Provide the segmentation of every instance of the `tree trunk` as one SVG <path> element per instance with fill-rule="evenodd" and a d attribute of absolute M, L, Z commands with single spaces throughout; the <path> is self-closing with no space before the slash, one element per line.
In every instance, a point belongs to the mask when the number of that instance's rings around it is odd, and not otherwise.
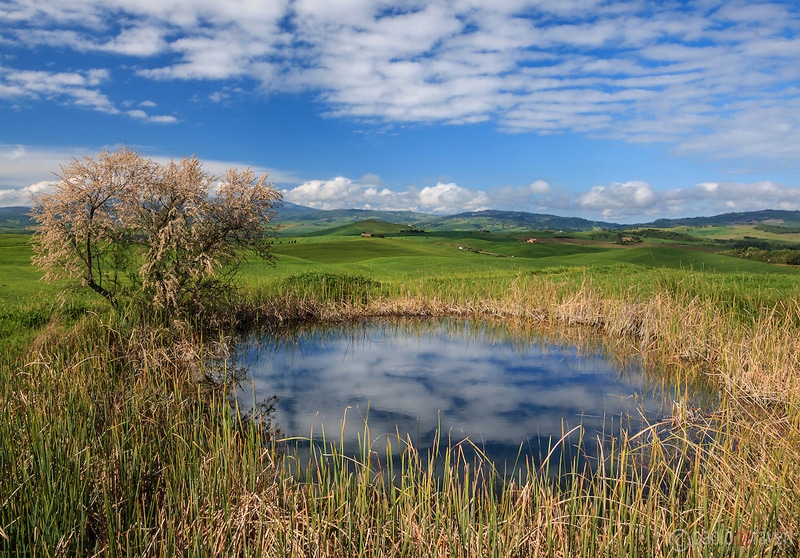
<path fill-rule="evenodd" d="M 112 307 L 117 308 L 117 302 L 113 294 L 109 291 L 100 285 L 95 282 L 93 278 L 90 277 L 87 282 L 87 285 L 96 292 L 108 300 L 112 306 Z"/>

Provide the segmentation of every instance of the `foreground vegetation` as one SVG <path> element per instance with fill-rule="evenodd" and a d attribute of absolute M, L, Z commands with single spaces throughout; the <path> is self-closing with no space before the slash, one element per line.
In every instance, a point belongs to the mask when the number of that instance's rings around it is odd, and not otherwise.
<path fill-rule="evenodd" d="M 277 268 L 247 267 L 245 288 L 200 323 L 154 319 L 133 307 L 113 310 L 83 295 L 54 296 L 55 288 L 37 283 L 23 244 L 4 238 L 0 283 L 15 286 L 1 295 L 4 352 L 0 378 L 0 550 L 10 555 L 427 556 L 797 556 L 800 531 L 800 291 L 795 270 L 657 244 L 611 249 L 589 243 L 525 244 L 498 236 L 453 234 L 436 237 L 350 238 L 340 235 L 287 239 L 273 247 L 280 260 Z M 237 330 L 308 320 L 341 321 L 376 316 L 445 316 L 472 316 L 555 332 L 578 344 L 602 338 L 611 350 L 637 354 L 689 389 L 696 381 L 711 384 L 721 395 L 715 409 L 697 409 L 679 400 L 670 419 L 618 440 L 594 472 L 559 463 L 532 465 L 509 480 L 456 441 L 431 456 L 397 439 L 400 457 L 385 456 L 366 436 L 354 459 L 331 441 L 313 467 L 300 462 L 301 476 L 288 475 L 276 439 L 258 416 L 242 416 L 227 398 L 233 372 L 220 363 Z M 444 461 L 443 474 L 435 474 L 432 460 Z"/>

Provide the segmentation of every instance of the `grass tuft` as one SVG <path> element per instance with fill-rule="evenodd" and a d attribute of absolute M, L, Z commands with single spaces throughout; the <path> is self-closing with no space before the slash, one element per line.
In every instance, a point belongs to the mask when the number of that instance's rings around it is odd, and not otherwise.
<path fill-rule="evenodd" d="M 30 310 L 8 303 L 3 316 L 24 332 L 2 334 L 17 340 L 0 367 L 0 551 L 12 555 L 73 556 L 115 555 L 306 556 L 796 556 L 800 537 L 800 384 L 796 374 L 800 352 L 800 305 L 796 295 L 778 297 L 770 287 L 707 272 L 697 277 L 685 270 L 636 271 L 622 265 L 613 271 L 553 268 L 549 273 L 394 275 L 378 282 L 354 273 L 302 273 L 249 287 L 213 322 L 219 330 L 180 322 L 157 327 L 135 312 L 59 311 L 46 305 Z M 581 450 L 596 442 L 582 438 L 573 452 L 556 451 L 568 438 L 553 441 L 552 458 L 541 464 L 523 463 L 512 473 L 496 470 L 474 444 L 440 435 L 426 452 L 400 437 L 372 439 L 366 422 L 358 447 L 346 449 L 334 432 L 318 443 L 308 439 L 278 440 L 260 420 L 241 416 L 229 395 L 237 373 L 220 365 L 237 326 L 301 320 L 342 321 L 370 316 L 448 316 L 504 321 L 523 328 L 542 328 L 574 339 L 601 334 L 620 351 L 635 352 L 688 387 L 701 381 L 718 391 L 713 408 L 699 410 L 679 398 L 671 417 L 633 435 L 624 433 L 589 468 L 580 466 Z"/>

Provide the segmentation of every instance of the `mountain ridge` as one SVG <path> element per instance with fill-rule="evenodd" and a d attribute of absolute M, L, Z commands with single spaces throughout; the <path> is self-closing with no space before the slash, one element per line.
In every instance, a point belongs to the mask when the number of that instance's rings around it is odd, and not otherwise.
<path fill-rule="evenodd" d="M 580 232 L 601 229 L 670 228 L 681 226 L 703 227 L 763 224 L 767 223 L 800 226 L 800 210 L 763 210 L 725 213 L 716 215 L 668 219 L 664 218 L 648 222 L 628 224 L 591 220 L 578 217 L 565 217 L 549 214 L 489 209 L 448 215 L 437 215 L 406 211 L 389 211 L 354 209 L 325 210 L 310 208 L 284 201 L 277 213 L 278 222 L 285 226 L 287 231 L 308 232 L 332 226 L 371 220 L 400 223 L 418 228 L 426 228 L 438 230 L 487 230 L 495 232 L 520 232 L 528 230 L 558 230 Z"/>
<path fill-rule="evenodd" d="M 750 225 L 759 224 L 775 224 L 800 226 L 800 210 L 763 210 L 725 213 L 717 215 L 667 219 L 663 218 L 648 222 L 628 224 L 591 220 L 578 217 L 566 217 L 550 214 L 490 209 L 446 215 L 429 214 L 411 211 L 391 211 L 360 209 L 343 209 L 325 210 L 308 207 L 283 201 L 276 209 L 276 220 L 287 234 L 306 234 L 337 226 L 371 220 L 396 223 L 420 229 L 426 228 L 445 231 L 459 231 L 485 230 L 495 232 L 520 232 L 530 230 L 556 230 L 578 232 L 605 229 L 659 228 Z M 0 207 L 0 232 L 27 232 L 35 224 L 28 214 L 31 208 L 24 206 Z"/>

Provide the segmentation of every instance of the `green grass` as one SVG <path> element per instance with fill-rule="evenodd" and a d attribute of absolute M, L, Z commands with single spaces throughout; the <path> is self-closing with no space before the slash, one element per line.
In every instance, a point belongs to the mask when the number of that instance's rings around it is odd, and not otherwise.
<path fill-rule="evenodd" d="M 396 235 L 402 230 L 408 229 L 403 225 L 374 220 L 363 221 L 330 228 L 324 230 L 306 234 L 301 236 L 315 237 L 324 236 L 359 236 L 363 233 L 369 233 L 375 235 Z"/>
<path fill-rule="evenodd" d="M 52 293 L 57 292 L 56 288 L 37 282 L 43 274 L 31 266 L 30 259 L 32 252 L 29 243 L 30 235 L 12 234 L 0 234 L 0 299 L 11 300 L 18 300 L 24 297 L 34 296 L 39 292 Z"/>
<path fill-rule="evenodd" d="M 243 290 L 210 331 L 179 324 L 166 329 L 149 324 L 146 315 L 112 311 L 100 300 L 72 292 L 57 298 L 61 285 L 44 285 L 29 263 L 30 248 L 24 235 L 0 237 L 0 340 L 7 348 L 0 360 L 0 555 L 425 556 L 795 556 L 800 538 L 800 377 L 800 271 L 654 243 L 623 247 L 589 242 L 522 244 L 514 236 L 452 233 L 376 238 L 346 237 L 363 223 L 322 235 L 280 239 L 276 268 L 252 262 L 243 272 Z M 224 382 L 234 371 L 211 367 L 213 353 L 234 335 L 235 318 L 264 324 L 283 319 L 341 320 L 392 314 L 418 316 L 449 314 L 503 320 L 517 328 L 540 327 L 591 347 L 601 338 L 612 349 L 639 354 L 645 363 L 688 385 L 697 377 L 720 390 L 719 407 L 704 411 L 677 406 L 668 422 L 652 426 L 657 435 L 618 440 L 603 469 L 592 475 L 555 462 L 551 471 L 525 470 L 511 483 L 483 459 L 473 460 L 455 442 L 428 456 L 403 440 L 392 440 L 400 452 L 379 453 L 366 425 L 355 459 L 333 436 L 304 463 L 277 452 L 268 433 L 230 407 Z M 679 552 L 674 536 L 687 532 L 694 543 Z"/>
<path fill-rule="evenodd" d="M 275 254 L 288 255 L 297 258 L 319 263 L 349 263 L 378 258 L 416 256 L 445 256 L 458 257 L 459 253 L 439 247 L 433 247 L 410 241 L 379 238 L 355 238 L 346 240 L 329 240 L 322 242 L 290 244 L 279 244 L 274 247 Z"/>

